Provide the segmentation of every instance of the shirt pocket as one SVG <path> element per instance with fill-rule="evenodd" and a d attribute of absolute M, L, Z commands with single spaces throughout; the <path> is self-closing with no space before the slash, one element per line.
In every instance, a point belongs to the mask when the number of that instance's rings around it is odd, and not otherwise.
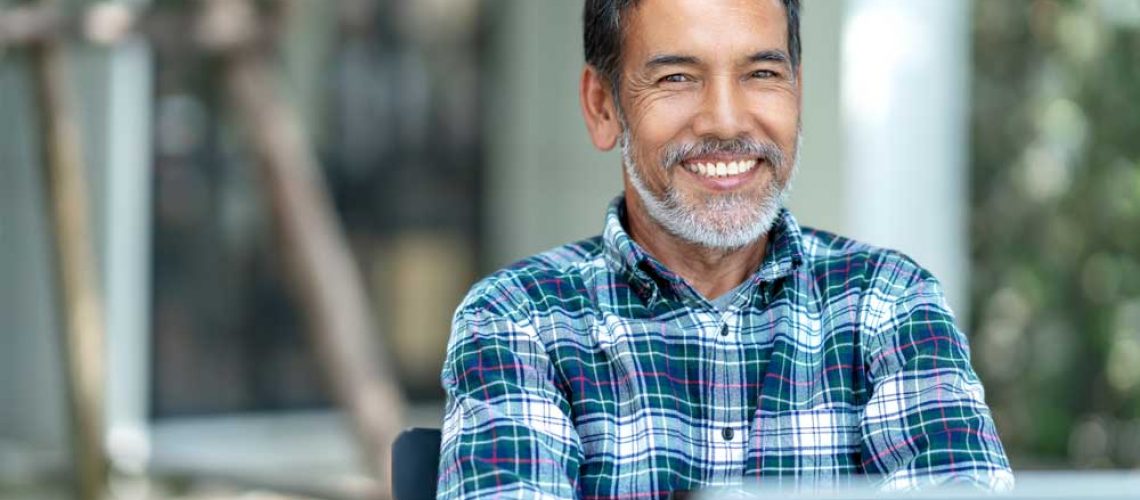
<path fill-rule="evenodd" d="M 759 409 L 755 412 L 750 431 L 745 470 L 746 476 L 775 477 L 793 479 L 796 486 L 833 487 L 850 475 L 862 472 L 860 453 L 861 433 L 858 413 L 854 409 L 830 406 L 820 407 L 774 411 Z"/>

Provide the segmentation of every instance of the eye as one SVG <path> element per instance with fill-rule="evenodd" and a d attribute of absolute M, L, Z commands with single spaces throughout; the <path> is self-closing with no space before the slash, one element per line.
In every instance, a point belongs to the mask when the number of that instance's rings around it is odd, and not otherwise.
<path fill-rule="evenodd" d="M 756 70 L 751 75 L 752 78 L 765 79 L 769 79 L 778 78 L 779 74 L 773 71 L 769 70 Z"/>
<path fill-rule="evenodd" d="M 685 83 L 693 80 L 687 75 L 678 73 L 679 74 L 671 74 L 661 78 L 659 81 L 661 83 Z"/>

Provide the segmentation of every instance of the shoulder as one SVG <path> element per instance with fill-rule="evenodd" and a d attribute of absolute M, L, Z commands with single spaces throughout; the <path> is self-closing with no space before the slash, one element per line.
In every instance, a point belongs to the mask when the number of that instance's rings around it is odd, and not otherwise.
<path fill-rule="evenodd" d="M 607 268 L 602 254 L 602 239 L 598 236 L 560 246 L 518 261 L 487 276 L 472 286 L 457 310 L 457 315 L 479 311 L 523 320 L 546 309 L 573 299 L 583 291 L 585 281 Z"/>
<path fill-rule="evenodd" d="M 896 297 L 919 283 L 936 281 L 932 274 L 907 255 L 897 250 L 879 247 L 817 229 L 802 227 L 804 260 L 810 274 L 822 288 L 857 289 L 882 293 Z"/>
<path fill-rule="evenodd" d="M 810 273 L 820 294 L 828 303 L 840 308 L 851 306 L 846 312 L 851 313 L 860 325 L 872 351 L 891 344 L 901 328 L 920 311 L 926 323 L 939 322 L 961 336 L 954 324 L 953 314 L 947 302 L 941 285 L 932 274 L 907 255 L 896 250 L 878 247 L 823 231 L 804 228 L 805 262 L 809 263 Z M 927 333 L 937 331 L 927 327 Z"/>

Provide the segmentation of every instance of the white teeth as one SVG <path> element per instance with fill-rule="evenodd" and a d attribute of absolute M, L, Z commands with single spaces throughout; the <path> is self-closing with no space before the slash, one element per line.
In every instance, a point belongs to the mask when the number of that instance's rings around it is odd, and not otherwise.
<path fill-rule="evenodd" d="M 719 177 L 732 176 L 746 173 L 753 169 L 757 164 L 757 160 L 743 160 L 743 161 L 708 163 L 689 163 L 685 167 L 692 172 L 707 177 Z"/>

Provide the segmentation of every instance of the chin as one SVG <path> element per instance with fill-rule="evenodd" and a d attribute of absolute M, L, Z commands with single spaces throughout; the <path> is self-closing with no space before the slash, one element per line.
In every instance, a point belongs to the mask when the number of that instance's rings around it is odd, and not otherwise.
<path fill-rule="evenodd" d="M 659 192 L 650 189 L 634 165 L 627 160 L 625 165 L 629 180 L 649 217 L 672 236 L 700 247 L 719 250 L 735 250 L 755 243 L 769 232 L 779 215 L 787 192 L 776 177 L 771 177 L 769 181 L 751 189 L 716 193 L 704 191 L 698 187 L 671 182 Z"/>
<path fill-rule="evenodd" d="M 782 206 L 781 196 L 763 196 L 758 199 L 748 199 L 739 194 L 719 195 L 707 197 L 699 201 L 682 199 L 673 192 L 658 204 L 656 199 L 646 204 L 646 208 L 658 223 L 676 237 L 706 248 L 726 250 L 738 249 L 753 244 L 768 233 L 778 217 Z"/>

